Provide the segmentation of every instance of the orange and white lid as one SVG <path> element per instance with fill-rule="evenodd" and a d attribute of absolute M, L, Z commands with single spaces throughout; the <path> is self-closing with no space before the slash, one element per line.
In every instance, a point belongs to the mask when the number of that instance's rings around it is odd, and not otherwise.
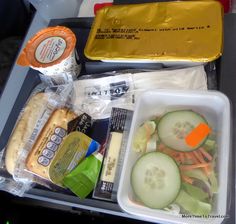
<path fill-rule="evenodd" d="M 55 27 L 49 27 L 41 30 L 32 37 L 27 43 L 23 50 L 20 54 L 17 60 L 17 64 L 23 66 L 31 66 L 36 68 L 40 68 L 40 67 L 44 68 L 52 66 L 58 64 L 62 61 L 70 56 L 74 50 L 76 43 L 76 37 L 74 33 L 68 28 L 63 26 L 57 26 Z"/>

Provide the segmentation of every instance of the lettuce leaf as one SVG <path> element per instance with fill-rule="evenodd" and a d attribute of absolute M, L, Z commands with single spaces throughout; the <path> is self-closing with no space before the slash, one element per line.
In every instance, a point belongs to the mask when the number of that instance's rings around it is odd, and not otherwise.
<path fill-rule="evenodd" d="M 132 147 L 134 151 L 140 153 L 144 153 L 146 151 L 147 143 L 149 140 L 151 136 L 155 131 L 156 127 L 156 123 L 153 121 L 146 121 L 145 123 L 138 128 L 134 136 Z"/>
<path fill-rule="evenodd" d="M 184 171 L 183 170 L 183 174 L 187 176 L 201 180 L 204 182 L 208 182 L 208 178 L 207 177 L 203 172 L 201 169 L 192 169 L 194 170 Z"/>
<path fill-rule="evenodd" d="M 208 215 L 211 211 L 212 208 L 211 204 L 204 202 L 201 201 L 194 198 L 187 193 L 183 190 L 181 190 L 176 200 L 177 205 L 178 204 L 185 210 L 191 214 L 196 215 Z"/>
<path fill-rule="evenodd" d="M 201 189 L 201 188 L 194 186 L 190 184 L 184 183 L 182 183 L 182 186 L 185 191 L 194 198 L 201 201 L 201 200 L 205 200 L 209 198 L 209 194 Z"/>
<path fill-rule="evenodd" d="M 211 188 L 211 192 L 213 193 L 217 193 L 218 191 L 218 183 L 215 172 L 213 170 L 209 175 L 209 179 Z"/>

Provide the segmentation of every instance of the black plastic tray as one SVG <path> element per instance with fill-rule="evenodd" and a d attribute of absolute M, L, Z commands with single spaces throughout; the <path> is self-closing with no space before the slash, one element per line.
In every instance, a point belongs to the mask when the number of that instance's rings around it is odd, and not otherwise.
<path fill-rule="evenodd" d="M 206 70 L 208 77 L 208 86 L 211 89 L 217 89 L 228 96 L 232 103 L 232 115 L 233 121 L 232 123 L 233 131 L 236 127 L 235 111 L 236 99 L 236 91 L 235 87 L 236 79 L 236 44 L 234 43 L 236 39 L 236 15 L 230 14 L 225 17 L 225 22 L 224 53 L 220 60 L 215 63 L 206 66 Z M 90 29 L 93 20 L 90 18 L 72 18 L 74 19 L 52 20 L 50 26 L 60 25 L 70 27 L 77 36 L 77 49 L 82 66 L 83 64 L 81 75 L 93 73 L 99 73 L 114 70 L 142 68 L 145 69 L 159 69 L 163 67 L 161 64 L 139 64 L 134 63 L 130 64 L 120 63 L 106 63 L 98 61 L 92 62 L 84 56 L 83 51 Z M 25 197 L 35 199 L 46 202 L 49 204 L 55 204 L 68 206 L 72 208 L 78 208 L 132 218 L 137 218 L 122 212 L 117 203 L 108 202 L 92 199 L 86 199 L 82 201 L 75 196 L 68 195 L 43 189 L 34 188 L 25 194 Z M 21 88 L 21 91 L 10 114 L 6 126 L 1 134 L 0 145 L 0 149 L 4 148 L 7 142 L 18 116 L 24 104 L 28 98 L 31 92 L 40 82 L 40 80 L 36 71 L 30 69 L 24 82 Z M 230 218 L 225 219 L 224 223 L 235 223 L 234 205 L 235 203 L 235 171 L 234 173 L 235 153 L 234 151 L 236 143 L 235 133 L 233 133 L 232 169 L 230 173 L 231 181 L 229 185 L 231 189 L 231 195 L 229 195 L 229 206 Z M 216 70 L 213 68 L 216 64 Z"/>

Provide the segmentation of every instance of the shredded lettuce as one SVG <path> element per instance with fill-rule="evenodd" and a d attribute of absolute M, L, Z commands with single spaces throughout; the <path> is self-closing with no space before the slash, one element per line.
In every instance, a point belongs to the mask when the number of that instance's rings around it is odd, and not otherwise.
<path fill-rule="evenodd" d="M 194 198 L 187 193 L 183 190 L 181 190 L 176 200 L 176 203 L 180 205 L 183 209 L 190 213 L 194 215 L 208 215 L 211 211 L 212 208 L 210 203 L 203 202 Z"/>
<path fill-rule="evenodd" d="M 216 141 L 211 139 L 207 139 L 204 145 L 204 149 L 206 149 L 208 151 L 215 151 L 216 147 Z"/>
<path fill-rule="evenodd" d="M 207 177 L 203 172 L 201 169 L 192 169 L 194 170 L 184 171 L 183 170 L 183 174 L 187 176 L 201 180 L 204 182 L 208 182 L 208 178 Z"/>
<path fill-rule="evenodd" d="M 180 173 L 193 179 L 193 184 L 182 182 L 182 187 L 178 196 L 174 204 L 171 204 L 167 207 L 163 209 L 174 214 L 179 214 L 182 212 L 186 212 L 190 214 L 197 215 L 207 215 L 211 212 L 212 208 L 212 202 L 213 196 L 218 190 L 218 186 L 217 175 L 215 171 L 216 160 L 217 154 L 217 149 L 216 136 L 214 132 L 210 134 L 202 147 L 214 158 L 210 162 L 209 159 L 207 161 L 211 163 L 212 170 L 209 175 L 206 175 L 201 168 L 184 171 Z M 159 144 L 163 144 L 158 137 L 158 134 L 156 128 L 158 124 L 160 117 L 156 117 L 151 120 L 147 121 L 140 126 L 135 134 L 133 142 L 133 149 L 135 152 L 142 153 L 158 150 Z M 191 164 L 194 162 L 189 158 L 184 158 L 184 165 Z"/>
<path fill-rule="evenodd" d="M 136 152 L 140 153 L 144 153 L 146 149 L 148 140 L 149 140 L 151 136 L 155 131 L 156 127 L 156 123 L 153 121 L 147 121 L 142 125 L 140 126 L 135 134 L 133 142 L 133 150 Z"/>
<path fill-rule="evenodd" d="M 157 133 L 154 133 L 151 137 L 147 142 L 146 147 L 146 152 L 150 152 L 158 150 L 157 149 L 157 145 L 158 137 Z"/>
<path fill-rule="evenodd" d="M 194 180 L 194 185 L 197 187 L 201 188 L 204 192 L 208 193 L 211 198 L 215 192 L 216 194 L 218 187 L 217 180 L 215 176 L 215 172 L 213 170 L 210 174 L 209 177 L 206 176 L 201 169 L 193 169 L 195 170 L 188 171 L 184 171 L 184 175 L 186 175 L 192 178 L 195 178 L 196 180 L 195 182 Z"/>
<path fill-rule="evenodd" d="M 218 191 L 218 183 L 215 172 L 213 171 L 212 171 L 209 176 L 209 179 L 211 188 L 211 192 L 213 193 L 217 193 Z"/>
<path fill-rule="evenodd" d="M 185 183 L 182 183 L 182 186 L 185 191 L 194 198 L 201 201 L 201 200 L 205 200 L 209 198 L 209 194 L 201 189 L 200 187 L 197 187 L 193 185 Z"/>

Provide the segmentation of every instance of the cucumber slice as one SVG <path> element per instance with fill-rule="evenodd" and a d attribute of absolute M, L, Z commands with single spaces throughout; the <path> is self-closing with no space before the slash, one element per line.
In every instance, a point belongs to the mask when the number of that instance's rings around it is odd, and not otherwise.
<path fill-rule="evenodd" d="M 202 139 L 202 140 L 199 144 L 194 147 L 189 146 L 186 142 L 185 139 L 188 134 L 201 123 L 203 123 L 207 124 L 207 121 L 199 114 L 190 110 L 178 110 L 180 111 L 175 111 L 166 113 L 160 120 L 157 127 L 157 131 L 160 139 L 166 146 L 172 149 L 179 151 L 183 151 L 185 152 L 192 151 L 198 148 L 204 143 L 208 136 Z"/>
<path fill-rule="evenodd" d="M 158 209 L 164 208 L 173 202 L 177 197 L 181 187 L 181 181 L 180 172 L 178 167 L 174 160 L 169 156 L 163 153 L 157 152 L 151 152 L 145 154 L 137 160 L 132 170 L 131 177 L 131 182 L 132 188 L 134 192 L 141 201 L 148 207 Z"/>

